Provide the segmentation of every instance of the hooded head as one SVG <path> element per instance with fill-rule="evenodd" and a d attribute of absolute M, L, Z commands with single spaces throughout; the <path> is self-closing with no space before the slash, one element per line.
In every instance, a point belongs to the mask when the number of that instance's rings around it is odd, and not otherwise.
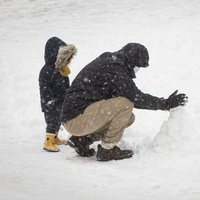
<path fill-rule="evenodd" d="M 46 63 L 54 66 L 59 70 L 61 75 L 66 77 L 70 74 L 70 70 L 68 65 L 75 54 L 76 54 L 77 50 L 75 46 L 73 45 L 67 44 L 58 38 L 56 37 L 51 37 L 47 42 L 45 48 L 45 61 Z"/>
<path fill-rule="evenodd" d="M 49 39 L 46 44 L 45 49 L 45 56 L 44 54 L 45 59 L 45 63 L 51 64 L 55 64 L 57 57 L 58 52 L 60 47 L 62 46 L 66 46 L 66 43 L 60 39 L 56 37 L 53 37 Z"/>
<path fill-rule="evenodd" d="M 131 77 L 134 78 L 136 78 L 134 70 L 135 67 L 142 67 L 144 68 L 149 66 L 149 57 L 147 49 L 142 45 L 137 43 L 129 43 L 123 47 L 120 51 L 120 54 L 123 55 L 125 63 L 125 69 L 129 72 Z"/>

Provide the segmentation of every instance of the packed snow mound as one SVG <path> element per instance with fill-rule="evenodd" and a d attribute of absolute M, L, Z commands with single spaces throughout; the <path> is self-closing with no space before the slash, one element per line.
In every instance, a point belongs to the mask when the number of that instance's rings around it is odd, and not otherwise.
<path fill-rule="evenodd" d="M 162 123 L 158 132 L 153 136 L 146 135 L 141 141 L 137 141 L 138 135 L 141 133 L 134 132 L 134 137 L 127 137 L 120 142 L 120 147 L 127 149 L 133 149 L 136 155 L 150 154 L 152 153 L 183 154 L 191 153 L 195 154 L 200 152 L 200 148 L 199 144 L 200 138 L 199 130 L 196 117 L 195 119 L 195 112 L 191 110 L 186 107 L 181 106 L 170 110 L 168 118 Z"/>
<path fill-rule="evenodd" d="M 199 138 L 200 140 L 198 132 L 197 125 L 195 122 L 195 120 L 191 114 L 187 112 L 185 107 L 177 107 L 179 108 L 171 109 L 170 111 L 169 118 L 165 121 L 163 123 L 159 131 L 153 139 L 148 145 L 148 148 L 156 149 L 160 150 L 163 149 L 179 151 L 187 152 L 196 151 L 200 150 L 200 148 L 198 144 Z"/>

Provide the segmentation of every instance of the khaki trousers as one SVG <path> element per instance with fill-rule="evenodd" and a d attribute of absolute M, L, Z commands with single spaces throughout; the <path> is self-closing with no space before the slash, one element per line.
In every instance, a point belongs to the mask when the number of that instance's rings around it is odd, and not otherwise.
<path fill-rule="evenodd" d="M 102 143 L 109 144 L 118 143 L 122 136 L 125 128 L 129 126 L 134 122 L 135 118 L 134 114 L 132 112 L 134 105 L 131 101 L 124 97 L 118 97 L 96 102 L 90 105 L 85 109 L 84 113 L 79 115 L 75 118 L 66 123 L 63 124 L 67 131 L 71 134 L 75 136 L 83 136 L 92 134 L 96 137 L 97 136 L 102 139 Z"/>

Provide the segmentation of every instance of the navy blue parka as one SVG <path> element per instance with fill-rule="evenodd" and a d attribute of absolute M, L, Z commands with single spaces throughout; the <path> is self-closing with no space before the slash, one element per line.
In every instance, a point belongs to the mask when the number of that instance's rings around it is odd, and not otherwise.
<path fill-rule="evenodd" d="M 69 79 L 70 78 L 61 76 L 58 69 L 55 69 L 55 64 L 59 48 L 59 47 L 64 46 L 67 44 L 57 37 L 53 37 L 48 40 L 45 47 L 45 64 L 41 70 L 39 76 L 40 95 L 41 99 L 41 107 L 43 112 L 47 111 L 56 104 L 61 104 L 63 103 L 66 91 L 69 87 Z M 51 101 L 55 103 L 50 104 Z"/>
<path fill-rule="evenodd" d="M 60 112 L 65 96 L 66 91 L 69 87 L 69 79 L 70 78 L 61 76 L 58 69 L 55 68 L 55 63 L 56 61 L 59 48 L 66 45 L 67 44 L 60 39 L 56 37 L 51 37 L 47 42 L 45 46 L 45 52 L 44 56 L 45 60 L 45 64 L 41 70 L 39 76 L 39 77 L 40 99 L 41 103 L 42 112 L 44 112 L 47 125 L 47 127 L 49 126 L 50 128 L 46 128 L 48 132 L 53 132 L 58 131 L 54 129 L 59 129 L 60 123 Z"/>

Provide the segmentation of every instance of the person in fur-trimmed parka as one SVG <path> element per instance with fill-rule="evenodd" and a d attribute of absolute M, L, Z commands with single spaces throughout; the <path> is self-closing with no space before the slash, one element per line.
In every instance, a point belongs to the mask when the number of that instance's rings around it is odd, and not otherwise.
<path fill-rule="evenodd" d="M 60 140 L 57 135 L 61 124 L 60 119 L 60 114 L 66 91 L 69 87 L 70 83 L 69 82 L 69 78 L 68 76 L 70 72 L 69 65 L 71 60 L 77 51 L 76 47 L 73 45 L 68 45 L 60 39 L 56 37 L 51 37 L 47 42 L 45 48 L 45 65 L 41 70 L 39 76 L 39 82 L 41 102 L 41 107 L 44 114 L 46 125 L 46 134 L 44 146 L 44 149 L 48 151 L 55 152 L 59 151 L 59 147 L 57 145 L 66 143 L 66 141 Z"/>

